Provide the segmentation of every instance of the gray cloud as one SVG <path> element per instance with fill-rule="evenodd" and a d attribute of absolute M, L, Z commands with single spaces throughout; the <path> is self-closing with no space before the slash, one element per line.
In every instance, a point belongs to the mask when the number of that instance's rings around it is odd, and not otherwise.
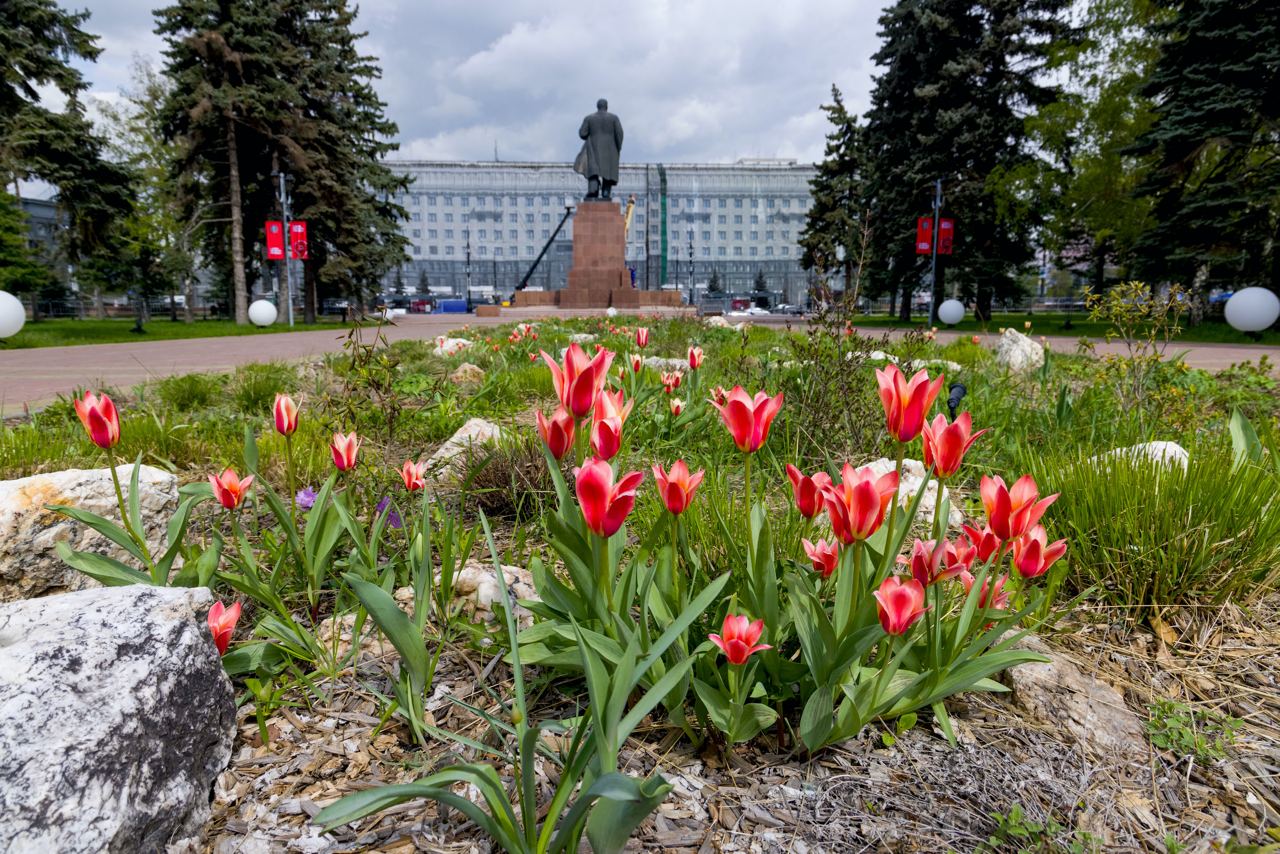
<path fill-rule="evenodd" d="M 791 157 L 811 161 L 821 156 L 826 121 L 819 109 L 834 82 L 842 88 L 852 109 L 867 108 L 880 0 L 702 0 L 637 2 L 488 0 L 367 0 L 360 5 L 359 25 L 369 32 L 362 49 L 379 57 L 384 74 L 377 87 L 400 131 L 401 158 L 492 159 L 496 142 L 500 159 L 569 160 L 576 151 L 576 125 L 602 95 L 622 118 L 627 132 L 624 160 L 729 162 L 739 157 Z M 83 67 L 94 97 L 113 98 L 129 81 L 134 56 L 160 63 L 162 43 L 152 31 L 151 1 L 90 0 L 89 30 L 99 34 L 104 51 L 98 62 Z"/>

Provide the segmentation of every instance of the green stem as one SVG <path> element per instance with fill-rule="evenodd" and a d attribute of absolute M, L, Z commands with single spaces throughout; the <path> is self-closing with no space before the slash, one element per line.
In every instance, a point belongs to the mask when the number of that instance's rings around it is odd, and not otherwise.
<path fill-rule="evenodd" d="M 935 506 L 934 511 L 933 526 L 935 534 L 935 545 L 940 544 L 946 536 L 949 526 L 949 520 L 942 519 L 941 514 L 941 510 L 943 502 L 944 487 L 944 483 L 941 478 L 937 478 L 937 490 L 935 498 Z M 925 476 L 928 477 L 928 471 Z"/>
<path fill-rule="evenodd" d="M 144 556 L 144 562 L 149 572 L 154 569 L 154 565 L 150 559 L 150 552 L 145 540 L 134 527 L 126 503 L 116 469 L 117 465 L 115 455 L 111 449 L 107 449 L 108 464 L 119 509 L 123 526 L 130 537 L 137 546 Z"/>
<path fill-rule="evenodd" d="M 683 595 L 681 589 L 679 565 L 680 552 L 679 545 L 679 514 L 673 514 L 672 523 L 672 589 L 676 606 L 673 613 L 678 614 L 682 612 L 684 608 Z"/>
<path fill-rule="evenodd" d="M 607 537 L 596 535 L 594 537 L 596 543 L 595 548 L 597 565 L 596 569 L 597 585 L 603 589 L 605 593 L 608 619 L 604 620 L 606 633 L 611 637 L 617 636 L 612 616 L 614 612 L 614 593 L 609 562 L 609 542 Z"/>
<path fill-rule="evenodd" d="M 901 545 L 897 538 L 896 523 L 899 507 L 899 492 L 896 488 L 891 503 L 885 546 L 884 562 L 881 568 L 880 577 L 886 577 L 892 571 L 893 563 L 898 555 L 893 545 L 897 543 L 899 550 Z M 902 467 L 905 454 L 905 446 L 902 442 L 897 444 L 895 472 L 897 476 L 898 485 L 900 488 Z"/>
<path fill-rule="evenodd" d="M 295 532 L 297 530 L 296 485 L 292 449 L 292 435 L 286 435 L 286 458 L 287 480 L 289 493 L 288 497 L 289 503 L 291 523 Z"/>
<path fill-rule="evenodd" d="M 752 487 L 751 466 L 752 455 L 748 452 L 745 456 L 745 479 L 744 494 L 746 506 L 746 527 L 748 562 L 748 570 L 753 578 L 755 570 L 754 549 L 754 539 L 752 529 L 752 512 L 753 508 L 752 497 Z"/>
<path fill-rule="evenodd" d="M 880 693 L 892 660 L 894 640 L 894 635 L 886 635 L 885 642 L 885 655 L 880 667 L 874 683 L 871 699 L 871 708 L 874 709 L 878 707 Z"/>

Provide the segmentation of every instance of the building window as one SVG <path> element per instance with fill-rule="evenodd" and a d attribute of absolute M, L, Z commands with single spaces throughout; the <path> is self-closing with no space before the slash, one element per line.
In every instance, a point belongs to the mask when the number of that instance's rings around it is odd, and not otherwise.
<path fill-rule="evenodd" d="M 711 238 L 711 233 L 708 229 L 701 232 L 701 239 L 704 241 L 709 241 Z"/>
<path fill-rule="evenodd" d="M 765 248 L 765 256 L 772 256 L 774 253 L 774 249 L 771 245 Z"/>
<path fill-rule="evenodd" d="M 791 199 L 784 199 L 781 206 L 785 209 L 789 209 L 791 206 Z"/>
<path fill-rule="evenodd" d="M 545 240 L 550 239 L 550 229 L 542 229 L 542 238 Z"/>
<path fill-rule="evenodd" d="M 470 229 L 461 229 L 461 235 L 463 239 L 469 239 L 471 235 Z"/>
<path fill-rule="evenodd" d="M 444 223 L 453 223 L 453 213 L 444 213 Z"/>
<path fill-rule="evenodd" d="M 502 257 L 504 253 L 503 252 L 503 247 L 499 246 L 494 248 L 494 255 L 497 257 Z"/>
<path fill-rule="evenodd" d="M 790 230 L 781 230 L 781 236 L 783 240 L 790 240 Z"/>
<path fill-rule="evenodd" d="M 725 257 L 727 253 L 725 248 L 727 247 L 721 246 L 717 248 L 717 255 L 721 257 Z"/>
<path fill-rule="evenodd" d="M 420 248 L 416 245 L 412 245 L 411 250 L 413 255 L 420 255 Z"/>
<path fill-rule="evenodd" d="M 428 239 L 436 239 L 438 235 L 438 229 L 428 229 Z"/>
<path fill-rule="evenodd" d="M 413 203 L 416 206 L 421 206 L 422 200 L 422 195 L 414 193 L 412 197 Z"/>
<path fill-rule="evenodd" d="M 753 209 L 757 209 L 759 205 L 758 204 L 758 199 L 754 198 L 751 201 L 751 208 Z"/>
<path fill-rule="evenodd" d="M 514 195 L 509 197 L 509 203 L 511 207 L 518 207 L 518 197 Z"/>
<path fill-rule="evenodd" d="M 448 195 L 444 196 L 444 206 L 452 206 L 453 202 L 453 197 Z"/>
<path fill-rule="evenodd" d="M 743 208 L 743 198 L 734 198 L 734 208 Z"/>
<path fill-rule="evenodd" d="M 487 239 L 487 229 L 479 229 L 478 233 L 478 237 L 481 241 Z"/>
<path fill-rule="evenodd" d="M 718 239 L 722 241 L 727 240 L 727 231 L 721 229 L 718 233 Z"/>
<path fill-rule="evenodd" d="M 704 246 L 701 249 L 701 255 L 704 257 L 710 257 L 710 247 Z"/>
<path fill-rule="evenodd" d="M 494 207 L 498 208 L 502 207 L 503 201 L 501 197 L 494 197 Z"/>
<path fill-rule="evenodd" d="M 550 223 L 550 213 L 541 213 L 541 223 Z"/>
<path fill-rule="evenodd" d="M 750 240 L 754 242 L 759 240 L 759 235 L 758 231 L 750 231 Z"/>
<path fill-rule="evenodd" d="M 452 240 L 454 235 L 454 234 L 452 229 L 444 229 L 444 236 L 446 240 Z"/>
<path fill-rule="evenodd" d="M 445 255 L 450 256 L 454 255 L 454 246 L 450 245 L 445 247 Z"/>
<path fill-rule="evenodd" d="M 470 204 L 470 197 L 466 196 L 461 196 L 459 202 L 460 206 L 464 207 L 468 207 Z"/>
<path fill-rule="evenodd" d="M 743 222 L 743 215 L 734 215 L 734 225 L 741 225 Z"/>
<path fill-rule="evenodd" d="M 735 246 L 733 256 L 738 257 L 742 256 L 742 246 Z"/>
<path fill-rule="evenodd" d="M 462 213 L 460 216 L 460 222 L 464 224 L 469 223 L 470 219 L 468 213 Z"/>
<path fill-rule="evenodd" d="M 439 247 L 436 245 L 431 245 L 429 248 L 429 254 L 433 256 L 438 255 L 438 251 Z"/>
<path fill-rule="evenodd" d="M 411 221 L 416 222 L 421 222 L 421 215 L 417 212 L 412 212 L 411 215 Z"/>
<path fill-rule="evenodd" d="M 421 238 L 421 229 L 412 229 L 412 236 L 415 238 Z"/>
<path fill-rule="evenodd" d="M 703 209 L 708 211 L 711 207 L 711 200 L 705 198 L 701 201 L 703 201 Z"/>
<path fill-rule="evenodd" d="M 767 207 L 772 210 L 775 206 L 775 200 L 771 197 L 767 202 Z"/>
<path fill-rule="evenodd" d="M 645 214 L 641 213 L 635 213 L 634 216 L 636 223 L 643 223 L 645 220 Z"/>
<path fill-rule="evenodd" d="M 478 247 L 477 254 L 480 256 L 487 256 L 488 247 L 482 245 L 482 246 Z"/>
<path fill-rule="evenodd" d="M 428 214 L 428 223 L 437 223 L 437 215 L 434 211 Z"/>
<path fill-rule="evenodd" d="M 481 196 L 476 198 L 476 207 L 486 207 L 486 197 Z"/>
<path fill-rule="evenodd" d="M 525 197 L 525 207 L 528 208 L 533 207 L 534 201 L 532 196 L 527 196 L 529 197 Z"/>
<path fill-rule="evenodd" d="M 790 256 L 790 247 L 784 246 L 781 250 L 781 254 L 784 256 Z"/>
<path fill-rule="evenodd" d="M 550 205 L 550 197 L 545 195 L 541 197 L 541 206 L 545 207 Z"/>
<path fill-rule="evenodd" d="M 526 239 L 532 241 L 534 238 L 534 229 L 526 229 Z"/>
<path fill-rule="evenodd" d="M 722 198 L 718 200 L 718 208 L 725 208 L 727 205 L 727 199 Z"/>
<path fill-rule="evenodd" d="M 753 257 L 757 255 L 757 247 L 752 245 L 749 249 L 749 255 Z"/>
<path fill-rule="evenodd" d="M 734 241 L 741 241 L 743 238 L 743 232 L 739 230 L 735 230 L 733 234 L 734 234 Z"/>
<path fill-rule="evenodd" d="M 774 240 L 774 230 L 767 230 L 765 234 L 766 234 L 766 241 L 770 241 Z"/>
<path fill-rule="evenodd" d="M 525 224 L 532 224 L 534 221 L 534 216 L 531 212 L 525 215 Z"/>
<path fill-rule="evenodd" d="M 508 222 L 514 224 L 519 223 L 519 215 L 516 213 L 509 214 Z"/>
<path fill-rule="evenodd" d="M 428 195 L 427 198 L 428 205 L 433 206 L 437 205 L 437 197 L 434 195 Z"/>
<path fill-rule="evenodd" d="M 750 219 L 751 225 L 755 225 L 759 223 L 759 219 L 758 215 L 751 215 Z"/>
<path fill-rule="evenodd" d="M 525 251 L 526 257 L 532 257 L 534 254 L 534 246 L 526 246 Z"/>

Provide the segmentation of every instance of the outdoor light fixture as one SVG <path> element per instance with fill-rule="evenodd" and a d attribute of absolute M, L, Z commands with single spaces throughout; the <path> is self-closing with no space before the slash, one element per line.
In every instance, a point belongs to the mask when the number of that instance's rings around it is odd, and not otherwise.
<path fill-rule="evenodd" d="M 1266 288 L 1254 286 L 1245 288 L 1235 293 L 1228 299 L 1224 309 L 1225 320 L 1236 330 L 1248 333 L 1258 333 L 1270 327 L 1280 316 L 1280 299 L 1273 292 Z"/>
<path fill-rule="evenodd" d="M 950 326 L 959 323 L 964 317 L 965 311 L 964 306 L 959 300 L 953 299 L 949 299 L 939 304 L 937 313 L 939 320 Z"/>
<path fill-rule="evenodd" d="M 958 406 L 967 393 L 967 388 L 961 383 L 957 382 L 950 385 L 949 390 L 949 396 L 947 400 L 947 405 L 951 421 L 955 420 Z"/>
<path fill-rule="evenodd" d="M 0 338 L 7 338 L 16 334 L 23 328 L 25 321 L 25 308 L 20 300 L 7 291 L 0 291 Z"/>
<path fill-rule="evenodd" d="M 259 299 L 249 305 L 248 314 L 250 320 L 255 326 L 265 327 L 274 323 L 278 316 L 278 311 L 275 305 L 264 299 Z"/>

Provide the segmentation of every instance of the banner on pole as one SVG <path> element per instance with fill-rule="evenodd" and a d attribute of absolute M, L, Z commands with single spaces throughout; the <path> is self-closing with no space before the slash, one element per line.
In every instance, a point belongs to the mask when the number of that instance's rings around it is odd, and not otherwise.
<path fill-rule="evenodd" d="M 265 221 L 267 259 L 273 261 L 283 260 L 285 256 L 283 224 L 279 221 Z"/>
<path fill-rule="evenodd" d="M 954 219 L 950 218 L 940 218 L 938 228 L 938 245 L 937 252 L 941 255 L 952 255 L 954 232 Z"/>
<path fill-rule="evenodd" d="M 299 260 L 308 260 L 307 232 L 307 225 L 305 221 L 292 221 L 289 226 L 290 236 L 290 257 Z"/>
<path fill-rule="evenodd" d="M 919 217 L 917 221 L 917 230 L 915 246 L 917 255 L 927 255 L 932 253 L 932 243 L 933 221 L 932 217 Z"/>

